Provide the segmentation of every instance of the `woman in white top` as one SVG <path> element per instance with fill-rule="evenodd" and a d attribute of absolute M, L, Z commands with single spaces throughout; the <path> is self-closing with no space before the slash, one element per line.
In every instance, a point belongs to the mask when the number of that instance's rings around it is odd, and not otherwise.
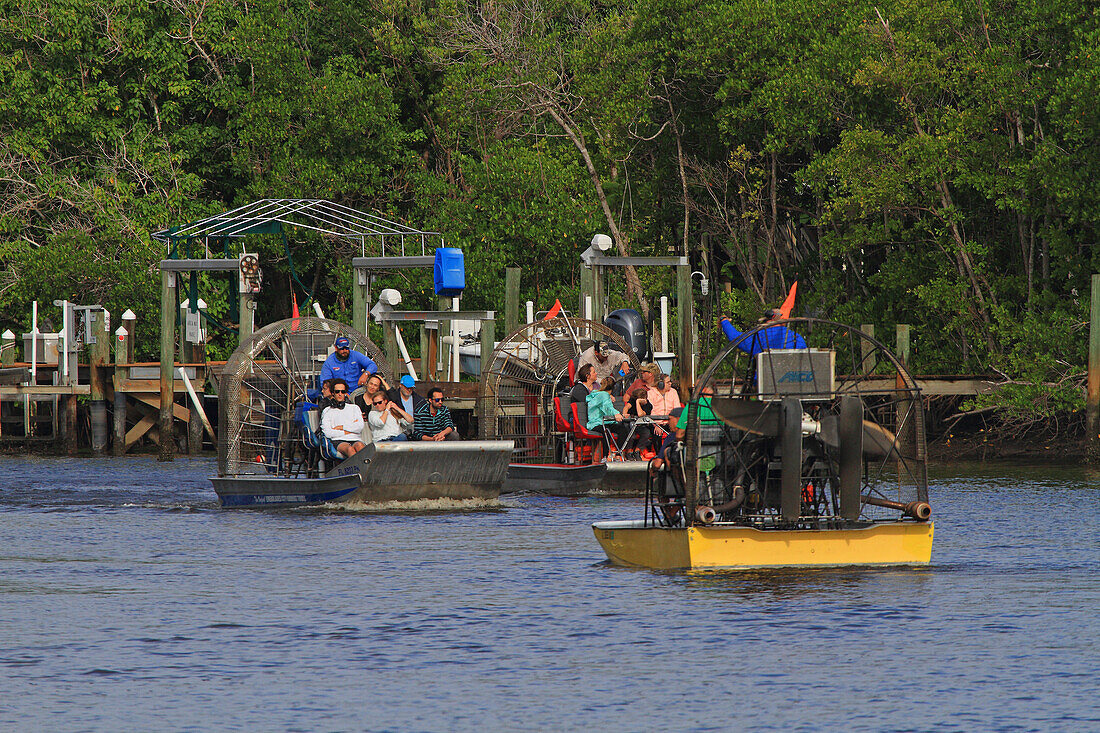
<path fill-rule="evenodd" d="M 339 452 L 346 457 L 350 457 L 365 447 L 361 436 L 364 426 L 363 416 L 359 407 L 347 401 L 348 385 L 345 380 L 338 378 L 333 381 L 331 388 L 334 404 L 322 410 L 321 427 L 323 434 L 332 441 Z"/>
<path fill-rule="evenodd" d="M 403 429 L 413 424 L 413 417 L 400 406 L 389 400 L 384 392 L 378 392 L 371 396 L 371 408 L 367 418 L 372 431 L 374 442 L 403 441 L 407 439 Z"/>

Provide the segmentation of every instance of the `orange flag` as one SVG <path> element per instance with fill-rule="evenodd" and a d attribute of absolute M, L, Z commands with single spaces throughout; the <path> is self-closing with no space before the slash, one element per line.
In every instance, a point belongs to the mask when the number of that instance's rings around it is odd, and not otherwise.
<path fill-rule="evenodd" d="M 559 299 L 556 299 L 554 305 L 547 313 L 544 317 L 544 320 L 548 320 L 552 319 L 557 316 L 560 311 L 562 307 Z"/>
<path fill-rule="evenodd" d="M 296 294 L 292 291 L 292 331 L 297 331 L 299 327 L 299 308 L 296 299 Z"/>
<path fill-rule="evenodd" d="M 789 318 L 794 306 L 798 281 L 795 281 L 792 286 L 786 299 L 779 309 L 784 319 Z"/>

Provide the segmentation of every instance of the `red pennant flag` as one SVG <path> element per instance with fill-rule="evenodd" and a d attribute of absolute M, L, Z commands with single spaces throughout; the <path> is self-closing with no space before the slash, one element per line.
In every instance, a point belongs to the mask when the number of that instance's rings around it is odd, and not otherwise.
<path fill-rule="evenodd" d="M 783 303 L 779 310 L 783 318 L 785 319 L 789 318 L 794 306 L 798 281 L 795 281 L 792 286 L 786 299 Z"/>
<path fill-rule="evenodd" d="M 548 320 L 552 319 L 557 316 L 560 311 L 562 307 L 559 299 L 556 299 L 554 305 L 547 313 L 544 318 L 544 320 Z"/>
<path fill-rule="evenodd" d="M 292 331 L 297 331 L 299 328 L 299 308 L 296 299 L 296 294 L 292 291 Z"/>

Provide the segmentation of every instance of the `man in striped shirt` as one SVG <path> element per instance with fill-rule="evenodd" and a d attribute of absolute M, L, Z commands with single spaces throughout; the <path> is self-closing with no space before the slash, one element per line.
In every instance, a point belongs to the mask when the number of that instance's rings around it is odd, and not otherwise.
<path fill-rule="evenodd" d="M 426 441 L 460 440 L 455 424 L 447 407 L 442 404 L 443 398 L 442 390 L 437 387 L 432 387 L 428 393 L 428 400 L 417 408 L 414 415 L 414 439 Z"/>

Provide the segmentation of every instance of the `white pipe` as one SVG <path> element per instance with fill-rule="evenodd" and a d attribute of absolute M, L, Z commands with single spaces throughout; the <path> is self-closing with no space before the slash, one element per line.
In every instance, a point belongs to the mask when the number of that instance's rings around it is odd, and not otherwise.
<path fill-rule="evenodd" d="M 313 304 L 313 308 L 318 318 L 324 319 L 325 317 L 319 303 L 315 301 Z"/>
<path fill-rule="evenodd" d="M 31 385 L 37 384 L 36 378 L 37 376 L 37 342 L 38 328 L 37 321 L 38 305 L 36 300 L 32 302 L 32 328 L 31 333 L 32 337 L 31 354 Z"/>
<path fill-rule="evenodd" d="M 409 374 L 414 380 L 419 381 L 412 364 L 412 360 L 408 352 L 400 330 L 396 324 L 393 325 L 396 341 L 402 358 Z"/>
<path fill-rule="evenodd" d="M 534 322 L 534 305 L 533 301 L 526 301 L 526 323 L 530 324 Z"/>
<path fill-rule="evenodd" d="M 668 297 L 663 295 L 660 299 L 661 349 L 662 353 L 668 353 L 668 335 L 667 331 L 668 309 Z"/>
<path fill-rule="evenodd" d="M 592 297 L 589 295 L 585 295 L 585 319 L 590 320 L 592 319 Z"/>
<path fill-rule="evenodd" d="M 63 347 L 60 357 L 62 361 L 62 367 L 61 371 L 62 377 L 62 384 L 69 384 L 68 340 L 69 336 L 69 314 L 68 301 L 63 299 L 62 304 L 62 333 L 59 339 L 59 345 Z"/>
<path fill-rule="evenodd" d="M 451 349 L 452 360 L 451 361 L 451 370 L 452 374 L 451 381 L 455 382 L 459 382 L 459 361 L 460 357 L 458 347 L 458 343 L 457 324 L 455 319 L 452 319 L 450 325 L 453 342 Z M 459 298 L 455 296 L 452 300 L 452 311 L 459 311 Z"/>
<path fill-rule="evenodd" d="M 209 422 L 202 405 L 188 377 L 184 368 L 180 367 L 177 371 L 180 378 L 183 382 L 195 408 L 199 415 L 204 428 L 212 440 L 216 442 L 217 438 Z"/>

